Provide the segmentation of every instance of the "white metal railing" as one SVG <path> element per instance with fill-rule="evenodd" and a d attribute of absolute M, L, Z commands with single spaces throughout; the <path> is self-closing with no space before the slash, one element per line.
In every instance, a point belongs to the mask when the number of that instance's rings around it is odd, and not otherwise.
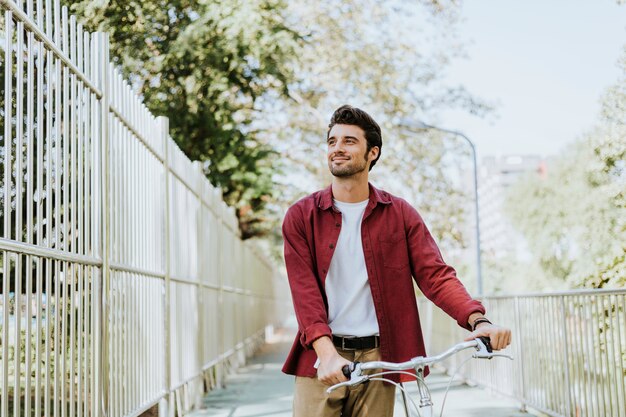
<path fill-rule="evenodd" d="M 483 301 L 490 317 L 496 323 L 513 329 L 513 344 L 506 350 L 515 357 L 514 361 L 493 361 L 488 364 L 472 361 L 460 369 L 460 373 L 469 380 L 519 400 L 522 404 L 556 417 L 626 417 L 626 290 L 582 290 L 568 292 L 531 295 L 485 297 Z M 427 302 L 421 302 L 420 307 L 429 330 L 427 339 L 430 351 L 437 351 L 461 339 L 466 333 L 442 312 Z M 445 365 L 451 372 L 456 369 L 462 358 L 450 358 Z"/>
<path fill-rule="evenodd" d="M 261 338 L 264 327 L 277 320 L 284 286 L 274 269 L 252 244 L 241 241 L 235 214 L 223 201 L 220 191 L 209 184 L 198 165 L 189 161 L 169 136 L 168 119 L 151 115 L 109 60 L 107 34 L 86 32 L 57 0 L 25 1 L 0 0 L 0 84 L 2 88 L 0 111 L 0 217 L 0 417 L 27 415 L 64 417 L 101 416 L 136 416 L 159 403 L 160 415 L 179 415 L 194 406 L 205 388 L 218 384 L 226 367 L 235 366 Z"/>

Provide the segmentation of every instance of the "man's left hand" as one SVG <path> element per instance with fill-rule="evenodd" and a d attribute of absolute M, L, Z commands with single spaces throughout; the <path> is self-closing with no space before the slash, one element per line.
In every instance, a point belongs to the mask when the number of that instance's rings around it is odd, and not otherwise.
<path fill-rule="evenodd" d="M 505 348 L 511 343 L 511 331 L 512 330 L 488 323 L 479 323 L 476 329 L 465 338 L 465 341 L 469 341 L 482 336 L 489 337 L 491 345 L 494 350 L 500 350 Z"/>

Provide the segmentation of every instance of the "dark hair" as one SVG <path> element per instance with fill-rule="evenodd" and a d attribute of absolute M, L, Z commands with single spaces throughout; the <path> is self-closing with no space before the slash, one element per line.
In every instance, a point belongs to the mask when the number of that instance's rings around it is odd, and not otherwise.
<path fill-rule="evenodd" d="M 375 146 L 379 148 L 379 153 L 377 158 L 371 162 L 370 169 L 375 165 L 381 154 L 382 146 L 382 136 L 380 127 L 374 119 L 366 112 L 358 108 L 348 105 L 344 105 L 336 109 L 331 118 L 327 135 L 327 138 L 333 126 L 337 124 L 355 125 L 359 127 L 364 131 L 367 144 L 367 150 L 368 152 Z"/>

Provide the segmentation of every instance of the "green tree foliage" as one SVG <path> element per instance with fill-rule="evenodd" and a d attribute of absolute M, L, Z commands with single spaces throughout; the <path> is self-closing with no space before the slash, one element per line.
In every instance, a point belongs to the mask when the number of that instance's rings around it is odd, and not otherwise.
<path fill-rule="evenodd" d="M 522 181 L 512 190 L 508 203 L 508 210 L 513 221 L 526 237 L 533 252 L 548 277 L 567 281 L 570 286 L 581 286 L 597 288 L 626 286 L 626 53 L 622 59 L 623 77 L 604 96 L 601 120 L 598 126 L 581 140 L 566 150 L 548 169 L 546 177 L 531 176 Z"/>
<path fill-rule="evenodd" d="M 403 117 L 420 117 L 435 123 L 437 111 L 457 107 L 482 115 L 489 107 L 460 87 L 444 83 L 446 65 L 464 52 L 454 30 L 458 17 L 458 3 L 453 0 L 394 0 L 382 3 L 374 0 L 318 1 L 293 0 L 177 1 L 73 1 L 65 0 L 88 27 L 111 33 L 112 54 L 154 113 L 169 116 L 173 137 L 190 158 L 203 161 L 208 179 L 223 188 L 227 202 L 237 207 L 244 238 L 259 235 L 271 228 L 277 238 L 283 208 L 303 194 L 328 182 L 324 158 L 325 126 L 333 109 L 347 102 L 367 109 L 382 123 L 385 139 L 383 162 L 376 167 L 374 181 L 419 203 L 422 212 L 432 211 L 429 221 L 439 239 L 456 244 L 463 239 L 460 224 L 466 217 L 462 209 L 466 193 L 445 174 L 455 157 L 468 158 L 455 138 L 445 138 L 435 132 L 411 135 L 397 127 Z"/>
<path fill-rule="evenodd" d="M 340 2 L 325 0 L 315 2 L 290 0 L 288 16 L 300 24 L 305 42 L 301 49 L 298 81 L 291 84 L 289 90 L 291 101 L 277 101 L 270 97 L 267 104 L 268 116 L 260 122 L 266 139 L 283 157 L 288 175 L 277 177 L 277 186 L 282 190 L 277 204 L 283 208 L 301 196 L 330 183 L 325 157 L 327 124 L 333 110 L 346 103 L 366 109 L 380 123 L 383 131 L 383 146 L 381 160 L 371 172 L 371 178 L 374 183 L 402 196 L 418 206 L 441 243 L 448 247 L 462 245 L 462 224 L 471 217 L 470 189 L 465 190 L 447 173 L 452 166 L 471 167 L 468 149 L 458 138 L 444 136 L 436 132 L 411 132 L 402 127 L 404 119 L 420 119 L 435 123 L 437 113 L 445 109 L 460 108 L 481 115 L 489 110 L 489 106 L 475 98 L 460 86 L 448 85 L 445 80 L 446 69 L 452 59 L 461 55 L 463 50 L 455 34 L 458 8 L 451 1 L 444 4 L 427 1 L 396 0 L 383 2 L 370 0 L 348 0 Z"/>
<path fill-rule="evenodd" d="M 286 3 L 282 0 L 231 0 L 225 1 L 179 0 L 141 1 L 88 0 L 76 1 L 64 0 L 87 29 L 109 32 L 112 58 L 142 96 L 147 107 L 155 114 L 169 116 L 171 136 L 190 159 L 203 161 L 205 174 L 212 183 L 222 188 L 226 202 L 237 208 L 243 238 L 263 233 L 262 214 L 265 204 L 273 194 L 272 177 L 276 155 L 272 148 L 259 142 L 257 133 L 248 126 L 258 116 L 257 99 L 271 91 L 279 97 L 286 94 L 288 83 L 294 79 L 294 58 L 300 39 L 298 33 L 285 25 L 283 11 Z"/>

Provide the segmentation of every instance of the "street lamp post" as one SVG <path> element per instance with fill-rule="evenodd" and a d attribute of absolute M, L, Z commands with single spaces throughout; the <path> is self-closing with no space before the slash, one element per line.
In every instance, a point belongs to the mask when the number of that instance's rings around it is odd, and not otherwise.
<path fill-rule="evenodd" d="M 401 125 L 412 130 L 435 130 L 455 135 L 464 139 L 470 146 L 472 152 L 473 162 L 474 190 L 475 214 L 475 227 L 476 249 L 477 281 L 477 290 L 478 296 L 483 296 L 483 290 L 482 269 L 481 256 L 480 231 L 479 208 L 478 183 L 477 160 L 475 144 L 464 134 L 458 131 L 442 128 L 424 123 L 425 122 L 409 120 L 410 121 L 402 121 Z"/>

